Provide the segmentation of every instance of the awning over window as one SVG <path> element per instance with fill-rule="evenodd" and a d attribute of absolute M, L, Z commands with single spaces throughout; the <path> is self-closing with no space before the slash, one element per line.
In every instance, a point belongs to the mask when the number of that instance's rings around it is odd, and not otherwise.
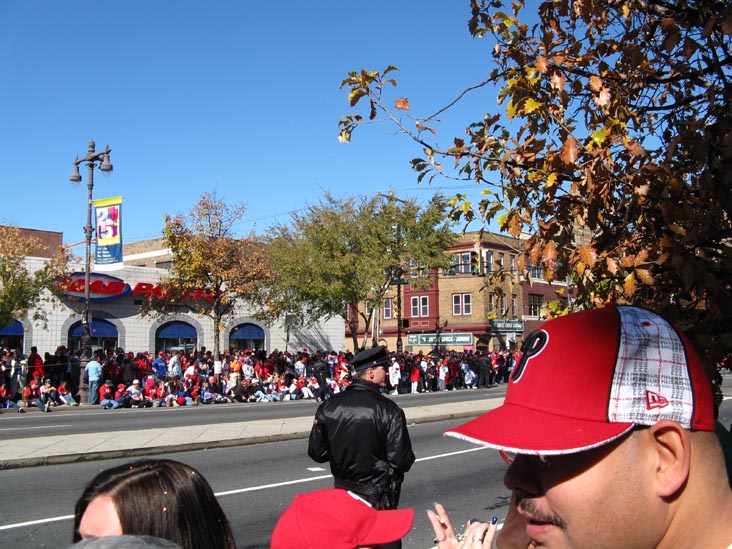
<path fill-rule="evenodd" d="M 110 337 L 114 338 L 118 337 L 118 332 L 116 327 L 111 323 L 104 320 L 98 319 L 96 320 L 92 320 L 90 328 L 91 328 L 91 337 Z M 83 324 L 80 322 L 74 325 L 68 334 L 73 337 L 81 337 L 83 332 Z"/>
<path fill-rule="evenodd" d="M 175 321 L 166 324 L 158 329 L 156 337 L 160 339 L 197 339 L 197 334 L 196 329 L 191 325 L 181 321 Z"/>
<path fill-rule="evenodd" d="M 247 339 L 250 340 L 261 340 L 265 338 L 264 330 L 256 325 L 250 324 L 244 324 L 239 326 L 231 332 L 230 339 L 243 340 Z"/>
<path fill-rule="evenodd" d="M 24 334 L 23 326 L 19 321 L 15 320 L 12 324 L 0 330 L 0 336 L 23 336 Z"/>

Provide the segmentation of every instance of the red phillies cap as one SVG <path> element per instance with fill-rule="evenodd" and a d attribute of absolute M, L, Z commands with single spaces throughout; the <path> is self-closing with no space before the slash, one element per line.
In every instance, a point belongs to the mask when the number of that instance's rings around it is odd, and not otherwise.
<path fill-rule="evenodd" d="M 280 517 L 273 531 L 270 545 L 271 549 L 289 549 L 293 547 L 340 549 L 353 549 L 357 547 L 389 543 L 403 538 L 410 531 L 414 517 L 414 511 L 410 509 L 386 510 L 377 510 L 352 492 L 335 488 L 319 490 L 296 496 L 291 504 Z M 312 517 L 326 517 L 323 521 Z"/>
<path fill-rule="evenodd" d="M 619 437 L 636 425 L 652 425 L 663 419 L 670 419 L 691 430 L 714 431 L 715 420 L 711 385 L 700 359 L 684 336 L 676 332 L 668 322 L 649 310 L 628 306 L 610 306 L 560 317 L 545 323 L 524 341 L 521 359 L 511 374 L 504 404 L 497 408 L 444 434 L 501 450 L 526 454 L 569 454 L 601 446 Z"/>

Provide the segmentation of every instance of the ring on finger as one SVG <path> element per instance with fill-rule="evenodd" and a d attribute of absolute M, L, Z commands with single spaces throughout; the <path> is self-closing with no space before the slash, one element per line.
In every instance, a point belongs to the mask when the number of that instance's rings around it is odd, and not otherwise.
<path fill-rule="evenodd" d="M 472 542 L 483 542 L 484 536 L 473 536 L 471 539 Z"/>
<path fill-rule="evenodd" d="M 435 537 L 432 542 L 437 544 L 445 541 L 447 539 L 445 538 L 439 538 L 439 539 Z"/>

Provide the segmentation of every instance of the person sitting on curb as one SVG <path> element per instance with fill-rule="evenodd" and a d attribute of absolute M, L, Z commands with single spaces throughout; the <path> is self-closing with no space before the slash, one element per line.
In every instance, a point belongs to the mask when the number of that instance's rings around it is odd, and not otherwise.
<path fill-rule="evenodd" d="M 121 405 L 116 398 L 112 380 L 107 378 L 104 383 L 100 388 L 99 393 L 99 398 L 102 409 L 116 409 Z"/>
<path fill-rule="evenodd" d="M 19 406 L 13 399 L 14 396 L 11 391 L 9 382 L 4 382 L 0 388 L 0 408 L 7 409 L 11 409 L 19 413 L 24 413 L 24 409 Z"/>
<path fill-rule="evenodd" d="M 40 388 L 40 397 L 46 408 L 52 407 L 57 405 L 57 401 L 58 393 L 56 389 L 52 384 L 51 379 L 46 378 L 43 384 Z"/>
<path fill-rule="evenodd" d="M 134 379 L 131 385 L 126 389 L 129 396 L 129 404 L 131 408 L 146 407 L 152 407 L 153 404 L 151 399 L 146 398 L 144 394 L 139 379 Z"/>
<path fill-rule="evenodd" d="M 71 387 L 71 383 L 67 378 L 59 385 L 57 390 L 58 394 L 58 402 L 61 404 L 65 404 L 71 406 L 78 406 L 78 404 L 73 396 Z"/>
<path fill-rule="evenodd" d="M 279 518 L 272 533 L 270 549 L 309 548 L 326 547 L 330 549 L 347 549 L 366 548 L 396 542 L 406 536 L 412 527 L 414 516 L 414 509 L 377 510 L 364 500 L 352 492 L 337 488 L 319 490 L 297 495 L 289 506 Z"/>
<path fill-rule="evenodd" d="M 23 390 L 22 396 L 24 408 L 29 408 L 35 406 L 42 412 L 50 412 L 52 407 L 46 406 L 42 400 L 38 382 L 34 378 Z"/>

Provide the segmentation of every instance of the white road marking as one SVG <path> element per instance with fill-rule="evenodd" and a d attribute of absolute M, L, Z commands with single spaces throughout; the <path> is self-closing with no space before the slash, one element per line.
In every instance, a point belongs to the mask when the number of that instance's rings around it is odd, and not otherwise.
<path fill-rule="evenodd" d="M 18 427 L 4 428 L 0 429 L 0 431 L 26 430 L 39 429 L 56 429 L 60 427 L 70 427 L 73 425 L 69 424 L 67 425 L 51 425 L 32 427 Z"/>
<path fill-rule="evenodd" d="M 265 490 L 280 487 L 317 481 L 333 478 L 331 474 L 317 476 L 270 484 L 232 490 L 215 493 L 215 496 L 220 497 Z M 0 525 L 0 531 L 37 525 L 67 520 L 73 520 L 74 515 L 67 515 L 5 525 Z M 415 461 L 418 462 L 426 461 L 450 457 L 470 452 L 489 449 L 485 447 L 477 447 L 475 448 L 420 458 Z"/>

